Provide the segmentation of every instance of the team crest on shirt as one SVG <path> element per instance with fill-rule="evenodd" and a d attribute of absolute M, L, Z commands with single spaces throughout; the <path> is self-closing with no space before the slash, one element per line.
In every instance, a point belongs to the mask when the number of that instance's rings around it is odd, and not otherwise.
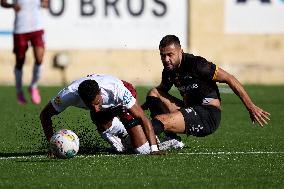
<path fill-rule="evenodd" d="M 61 100 L 60 96 L 56 96 L 54 100 L 54 103 L 59 106 L 61 105 Z"/>

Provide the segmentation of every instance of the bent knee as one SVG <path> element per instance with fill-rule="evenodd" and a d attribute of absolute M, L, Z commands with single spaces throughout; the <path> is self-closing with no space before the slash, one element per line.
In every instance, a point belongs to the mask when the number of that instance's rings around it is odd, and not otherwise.
<path fill-rule="evenodd" d="M 155 88 L 151 88 L 153 89 L 150 89 L 147 95 L 148 96 L 159 97 L 159 91 Z"/>

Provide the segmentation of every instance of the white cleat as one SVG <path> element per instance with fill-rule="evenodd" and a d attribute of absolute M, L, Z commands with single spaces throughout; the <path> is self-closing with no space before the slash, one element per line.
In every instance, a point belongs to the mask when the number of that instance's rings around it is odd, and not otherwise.
<path fill-rule="evenodd" d="M 161 141 L 158 145 L 160 150 L 166 150 L 177 149 L 181 149 L 186 145 L 181 141 L 177 140 L 177 139 L 168 138 L 162 142 Z"/>

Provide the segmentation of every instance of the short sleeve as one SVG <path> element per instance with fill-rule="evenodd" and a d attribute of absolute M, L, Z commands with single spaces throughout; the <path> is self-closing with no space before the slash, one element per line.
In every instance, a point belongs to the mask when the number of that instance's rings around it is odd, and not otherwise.
<path fill-rule="evenodd" d="M 71 92 L 67 87 L 63 89 L 56 95 L 56 96 L 51 99 L 51 102 L 56 111 L 60 112 L 64 111 L 67 107 L 76 105 L 80 99 L 80 97 L 73 92 Z"/>
<path fill-rule="evenodd" d="M 199 57 L 197 56 L 195 61 L 194 72 L 199 78 L 206 80 L 211 80 L 215 79 L 216 76 L 218 71 L 218 67 L 214 64 L 213 63 L 208 61 L 204 58 L 203 57 Z"/>

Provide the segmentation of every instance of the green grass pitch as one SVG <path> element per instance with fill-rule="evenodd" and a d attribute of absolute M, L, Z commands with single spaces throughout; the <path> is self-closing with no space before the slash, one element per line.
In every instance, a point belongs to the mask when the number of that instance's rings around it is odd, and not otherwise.
<path fill-rule="evenodd" d="M 71 107 L 57 117 L 53 119 L 56 129 L 63 128 L 71 129 L 79 136 L 81 144 L 79 154 L 70 160 L 48 159 L 46 155 L 47 143 L 44 138 L 39 119 L 39 114 L 44 105 L 61 88 L 57 87 L 40 87 L 43 101 L 38 107 L 30 103 L 24 106 L 19 106 L 15 100 L 15 87 L 0 86 L 0 98 L 1 102 L 0 117 L 0 188 L 110 188 L 153 188 L 157 189 L 178 188 L 284 188 L 284 86 L 261 86 L 251 85 L 245 87 L 255 103 L 264 109 L 271 113 L 271 121 L 269 125 L 262 128 L 251 123 L 247 111 L 237 96 L 233 94 L 225 86 L 221 86 L 222 106 L 222 119 L 220 128 L 213 135 L 203 138 L 181 135 L 186 145 L 185 149 L 170 152 L 164 156 L 153 156 L 119 155 L 113 154 L 108 151 L 109 145 L 100 138 L 95 127 L 91 122 L 88 111 Z M 139 101 L 143 104 L 147 88 L 138 87 Z"/>

